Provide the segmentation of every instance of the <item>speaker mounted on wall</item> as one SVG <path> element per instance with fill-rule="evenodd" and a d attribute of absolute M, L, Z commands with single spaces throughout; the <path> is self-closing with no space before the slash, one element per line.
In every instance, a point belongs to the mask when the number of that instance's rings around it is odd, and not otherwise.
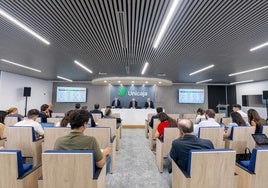
<path fill-rule="evenodd" d="M 268 97 L 268 91 L 263 91 L 263 99 L 266 99 L 267 101 Z"/>
<path fill-rule="evenodd" d="M 30 97 L 31 95 L 31 87 L 24 87 L 24 89 L 23 96 L 26 97 Z"/>

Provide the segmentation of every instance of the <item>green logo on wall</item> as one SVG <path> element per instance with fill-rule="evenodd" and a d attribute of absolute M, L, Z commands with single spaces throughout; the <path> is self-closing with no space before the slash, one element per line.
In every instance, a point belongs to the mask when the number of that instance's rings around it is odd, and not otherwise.
<path fill-rule="evenodd" d="M 125 87 L 123 87 L 119 89 L 118 92 L 118 96 L 122 96 L 126 95 L 127 91 L 127 88 Z"/>

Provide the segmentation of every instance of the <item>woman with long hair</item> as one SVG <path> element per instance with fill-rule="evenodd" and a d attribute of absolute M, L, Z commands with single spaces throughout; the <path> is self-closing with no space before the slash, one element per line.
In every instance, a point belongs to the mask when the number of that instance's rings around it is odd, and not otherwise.
<path fill-rule="evenodd" d="M 255 133 L 260 133 L 260 127 L 261 125 L 265 125 L 266 123 L 264 119 L 260 117 L 260 116 L 256 110 L 254 109 L 250 109 L 247 111 L 248 117 L 248 121 L 250 125 L 255 127 Z"/>

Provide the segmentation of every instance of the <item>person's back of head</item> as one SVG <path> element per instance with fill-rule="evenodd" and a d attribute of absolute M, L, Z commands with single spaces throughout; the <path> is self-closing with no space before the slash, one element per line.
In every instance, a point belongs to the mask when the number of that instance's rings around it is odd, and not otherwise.
<path fill-rule="evenodd" d="M 88 107 L 87 106 L 83 106 L 82 105 L 81 110 L 88 110 Z"/>
<path fill-rule="evenodd" d="M 42 104 L 40 108 L 41 112 L 45 111 L 50 107 L 46 104 L 43 104 L 43 106 Z"/>
<path fill-rule="evenodd" d="M 108 108 L 108 106 L 105 110 L 105 116 L 110 116 L 112 112 L 111 113 L 111 108 Z"/>
<path fill-rule="evenodd" d="M 193 134 L 193 122 L 191 120 L 187 119 L 180 119 L 178 122 L 178 126 L 180 130 L 183 134 Z"/>
<path fill-rule="evenodd" d="M 98 110 L 99 108 L 99 104 L 95 104 L 94 107 L 94 109 Z"/>
<path fill-rule="evenodd" d="M 75 105 L 75 109 L 80 109 L 81 106 L 80 103 L 76 103 Z"/>
<path fill-rule="evenodd" d="M 249 109 L 247 113 L 248 113 L 248 117 L 249 123 L 254 120 L 257 124 L 262 125 L 260 124 L 265 124 L 265 120 L 262 118 L 260 116 L 256 110 L 254 109 Z"/>
<path fill-rule="evenodd" d="M 205 113 L 208 117 L 209 118 L 215 118 L 215 111 L 212 109 L 207 109 Z"/>
<path fill-rule="evenodd" d="M 205 110 L 201 108 L 198 108 L 197 110 L 197 114 L 204 115 L 205 114 Z"/>
<path fill-rule="evenodd" d="M 159 114 L 157 115 L 159 120 L 161 121 L 159 122 L 163 122 L 168 120 L 168 115 L 166 113 L 162 112 L 159 112 L 161 113 L 157 113 Z"/>
<path fill-rule="evenodd" d="M 157 107 L 156 110 L 157 114 L 160 114 L 158 113 L 163 112 L 163 108 L 161 107 Z"/>
<path fill-rule="evenodd" d="M 32 109 L 28 111 L 27 116 L 28 119 L 33 119 L 38 117 L 39 115 L 39 110 L 35 109 Z"/>
<path fill-rule="evenodd" d="M 90 116 L 90 113 L 88 111 L 84 110 L 74 110 L 70 115 L 70 121 L 71 129 L 78 129 L 84 125 L 85 123 L 87 124 L 89 120 Z"/>
<path fill-rule="evenodd" d="M 245 126 L 246 124 L 240 113 L 236 112 L 232 112 L 230 115 L 232 119 L 232 121 L 238 125 L 239 126 Z"/>
<path fill-rule="evenodd" d="M 239 110 L 241 110 L 241 105 L 237 104 L 233 104 L 233 111 L 235 111 L 235 112 Z"/>
<path fill-rule="evenodd" d="M 7 112 L 9 114 L 14 114 L 18 113 L 18 109 L 16 107 L 12 107 L 8 109 Z"/>

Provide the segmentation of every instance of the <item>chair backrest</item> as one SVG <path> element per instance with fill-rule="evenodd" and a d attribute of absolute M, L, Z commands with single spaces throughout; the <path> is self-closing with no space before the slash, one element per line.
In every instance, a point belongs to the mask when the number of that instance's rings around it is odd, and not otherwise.
<path fill-rule="evenodd" d="M 58 118 L 54 117 L 56 118 L 47 118 L 47 123 L 52 123 L 57 124 L 59 121 L 60 123 L 63 118 Z"/>
<path fill-rule="evenodd" d="M 65 115 L 65 113 L 52 113 L 51 116 L 53 118 L 63 118 Z"/>
<path fill-rule="evenodd" d="M 100 113 L 92 113 L 92 116 L 95 122 L 99 122 L 97 121 L 102 118 Z"/>
<path fill-rule="evenodd" d="M 75 187 L 79 187 L 83 188 L 88 187 L 93 187 L 94 166 L 95 166 L 93 158 L 93 151 L 89 150 L 68 150 L 62 151 L 55 150 L 51 151 L 47 151 L 42 154 L 42 159 L 43 181 L 43 187 L 64 187 L 68 188 Z"/>
<path fill-rule="evenodd" d="M 84 134 L 88 136 L 92 136 L 95 137 L 99 144 L 100 148 L 104 149 L 105 148 L 109 146 L 111 141 L 111 128 L 107 127 L 101 127 L 97 126 L 99 127 L 93 127 L 87 128 L 84 132 Z"/>
<path fill-rule="evenodd" d="M 32 146 L 33 142 L 36 141 L 35 132 L 33 128 L 34 127 L 28 126 L 9 126 L 11 127 L 7 127 L 7 137 L 6 148 L 15 148 L 21 150 L 23 156 L 31 156 L 33 155 Z"/>
<path fill-rule="evenodd" d="M 121 118 L 120 113 L 112 113 L 112 116 L 116 118 Z"/>
<path fill-rule="evenodd" d="M 198 136 L 199 138 L 208 139 L 213 143 L 214 147 L 214 148 L 218 149 L 225 148 L 225 143 L 223 139 L 224 129 L 223 127 L 200 127 L 199 130 Z"/>
<path fill-rule="evenodd" d="M 216 113 L 215 116 L 215 121 L 219 123 L 220 123 L 221 119 L 222 118 L 223 118 L 227 115 L 224 113 Z"/>
<path fill-rule="evenodd" d="M 195 119 L 196 118 L 196 114 L 185 113 L 184 115 L 183 113 L 183 118 L 186 119 Z"/>
<path fill-rule="evenodd" d="M 231 120 L 233 119 L 229 118 L 223 117 L 221 121 L 221 123 L 225 125 L 226 126 L 233 121 Z"/>
<path fill-rule="evenodd" d="M 255 142 L 253 138 L 252 137 L 252 133 L 253 135 L 255 131 L 255 127 L 239 126 L 237 127 L 232 127 L 230 137 L 229 143 L 230 143 L 228 147 L 234 149 L 238 154 L 240 153 L 244 153 L 245 148 L 248 147 L 251 151 L 255 146 Z"/>
<path fill-rule="evenodd" d="M 178 128 L 174 128 L 168 127 L 169 128 L 164 128 L 163 146 L 163 156 L 167 156 L 167 155 L 169 152 L 171 148 L 172 142 L 174 140 L 179 137 L 179 130 Z"/>
<path fill-rule="evenodd" d="M 190 150 L 188 164 L 187 174 L 190 175 L 190 187 L 207 187 L 205 188 L 224 187 L 233 187 L 235 179 L 234 177 L 235 165 L 235 151 L 228 149 L 212 149 L 210 150 Z"/>
<path fill-rule="evenodd" d="M 44 141 L 42 150 L 44 151 L 46 150 L 50 150 L 54 148 L 55 140 L 56 142 L 57 138 L 67 135 L 70 131 L 70 128 L 64 127 L 46 127 L 44 130 Z"/>
<path fill-rule="evenodd" d="M 152 117 L 152 116 L 156 115 L 152 113 L 149 113 L 147 116 L 147 120 L 149 123 L 151 119 Z"/>
<path fill-rule="evenodd" d="M 116 119 L 104 118 L 102 118 L 98 120 L 98 126 L 105 127 L 110 127 L 111 129 L 112 136 L 116 136 L 116 130 L 117 124 Z"/>
<path fill-rule="evenodd" d="M 5 117 L 4 124 L 7 126 L 11 126 L 15 125 L 18 121 L 18 117 Z"/>

